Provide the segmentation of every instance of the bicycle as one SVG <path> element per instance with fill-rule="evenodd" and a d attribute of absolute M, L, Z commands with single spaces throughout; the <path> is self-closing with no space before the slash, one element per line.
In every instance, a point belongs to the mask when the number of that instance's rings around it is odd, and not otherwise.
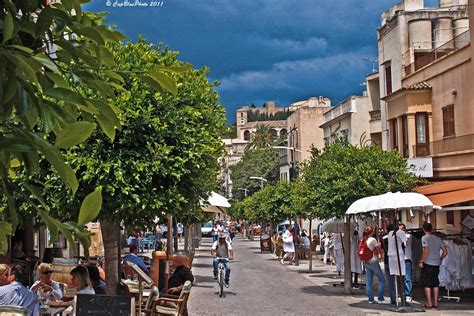
<path fill-rule="evenodd" d="M 219 297 L 225 297 L 224 289 L 225 275 L 225 263 L 229 261 L 229 259 L 225 258 L 221 258 L 219 257 L 215 259 L 218 260 L 218 275 L 219 293 Z"/>

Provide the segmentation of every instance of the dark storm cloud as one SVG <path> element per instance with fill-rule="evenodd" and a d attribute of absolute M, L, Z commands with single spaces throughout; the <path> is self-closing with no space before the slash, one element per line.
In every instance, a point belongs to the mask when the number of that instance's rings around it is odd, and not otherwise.
<path fill-rule="evenodd" d="M 152 43 L 162 42 L 181 53 L 181 59 L 191 62 L 197 67 L 206 66 L 211 68 L 210 79 L 222 82 L 218 88 L 222 102 L 228 110 L 228 116 L 232 122 L 234 110 L 242 105 L 254 103 L 259 105 L 268 100 L 276 100 L 280 106 L 312 96 L 322 95 L 330 97 L 334 104 L 352 94 L 361 92 L 364 77 L 372 68 L 372 64 L 363 58 L 376 55 L 377 42 L 376 31 L 380 24 L 380 14 L 398 2 L 393 0 L 197 0 L 164 0 L 163 6 L 155 8 L 131 7 L 114 8 L 112 3 L 126 0 L 109 0 L 110 7 L 106 5 L 106 0 L 95 0 L 86 8 L 93 11 L 109 11 L 108 23 L 118 24 L 118 29 L 135 41 L 139 33 Z"/>

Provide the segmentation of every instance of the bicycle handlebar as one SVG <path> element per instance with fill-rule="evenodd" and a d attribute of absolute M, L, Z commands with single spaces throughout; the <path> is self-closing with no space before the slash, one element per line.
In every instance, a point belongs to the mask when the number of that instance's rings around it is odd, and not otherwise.
<path fill-rule="evenodd" d="M 229 261 L 229 258 L 216 257 L 215 259 L 219 261 Z"/>

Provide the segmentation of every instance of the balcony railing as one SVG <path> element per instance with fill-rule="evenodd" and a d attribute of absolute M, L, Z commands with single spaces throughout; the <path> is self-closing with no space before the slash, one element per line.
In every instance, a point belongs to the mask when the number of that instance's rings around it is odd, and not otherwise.
<path fill-rule="evenodd" d="M 474 134 L 470 134 L 462 136 L 447 138 L 437 141 L 430 143 L 431 151 L 434 154 L 438 154 L 454 152 L 459 151 L 470 150 L 474 149 Z"/>
<path fill-rule="evenodd" d="M 451 40 L 444 43 L 438 47 L 430 51 L 414 51 L 414 62 L 408 65 L 404 66 L 404 71 L 405 77 L 415 72 L 421 68 L 450 53 L 454 51 L 458 50 L 464 47 L 470 43 L 470 31 L 468 30 L 455 37 Z M 403 55 L 407 56 L 408 52 Z"/>
<path fill-rule="evenodd" d="M 344 114 L 349 112 L 353 112 L 354 110 L 352 106 L 352 99 L 350 98 L 342 102 L 331 109 L 331 110 L 327 111 L 324 115 L 325 122 L 328 122 Z"/>
<path fill-rule="evenodd" d="M 374 110 L 369 112 L 370 116 L 370 121 L 377 121 L 381 120 L 381 110 Z"/>

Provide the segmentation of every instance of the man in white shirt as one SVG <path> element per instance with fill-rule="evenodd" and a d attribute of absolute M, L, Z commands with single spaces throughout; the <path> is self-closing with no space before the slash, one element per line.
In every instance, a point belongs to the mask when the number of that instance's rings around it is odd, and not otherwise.
<path fill-rule="evenodd" d="M 405 232 L 406 236 L 406 240 L 404 244 L 404 254 L 405 270 L 404 287 L 404 291 L 407 304 L 408 303 L 412 302 L 412 238 L 411 234 L 406 233 L 406 228 L 405 224 L 401 223 L 399 225 L 399 230 Z"/>
<path fill-rule="evenodd" d="M 335 252 L 336 270 L 337 271 L 339 276 L 341 276 L 341 272 L 343 271 L 344 265 L 344 254 L 343 249 L 342 234 L 338 233 L 333 233 L 332 235 Z"/>

